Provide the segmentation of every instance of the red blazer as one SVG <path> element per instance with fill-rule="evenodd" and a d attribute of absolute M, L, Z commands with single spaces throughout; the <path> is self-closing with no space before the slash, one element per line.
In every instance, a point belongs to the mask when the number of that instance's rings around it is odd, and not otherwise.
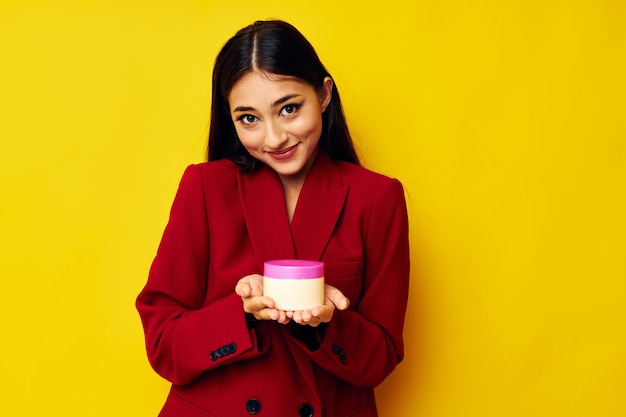
<path fill-rule="evenodd" d="M 143 323 L 149 360 L 155 371 L 173 384 L 160 416 L 168 417 L 228 417 L 257 415 L 270 417 L 309 416 L 344 417 L 372 417 L 377 415 L 373 390 L 403 358 L 402 332 L 408 292 L 409 272 L 408 223 L 403 190 L 400 182 L 349 163 L 332 161 L 321 151 L 302 188 L 291 224 L 288 220 L 282 186 L 274 171 L 266 167 L 254 173 L 244 173 L 231 161 L 225 160 L 189 166 L 184 173 L 172 207 L 170 217 L 144 289 L 138 296 L 137 307 Z M 324 261 L 326 282 L 340 289 L 352 302 L 348 311 L 336 311 L 331 322 L 318 328 L 267 321 L 256 321 L 244 313 L 241 299 L 234 292 L 236 281 L 249 274 L 262 273 L 264 261 L 286 257 Z"/>

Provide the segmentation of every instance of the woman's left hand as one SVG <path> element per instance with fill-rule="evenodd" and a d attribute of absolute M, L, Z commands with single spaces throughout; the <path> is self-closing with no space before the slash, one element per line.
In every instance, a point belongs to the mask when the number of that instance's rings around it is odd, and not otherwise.
<path fill-rule="evenodd" d="M 286 312 L 287 317 L 299 324 L 304 325 L 308 325 L 313 327 L 317 327 L 322 323 L 330 322 L 336 309 L 341 310 L 346 310 L 349 306 L 350 303 L 348 298 L 344 296 L 340 290 L 330 285 L 326 284 L 325 286 L 324 305 L 312 308 L 314 309 L 295 311 L 290 311 Z"/>

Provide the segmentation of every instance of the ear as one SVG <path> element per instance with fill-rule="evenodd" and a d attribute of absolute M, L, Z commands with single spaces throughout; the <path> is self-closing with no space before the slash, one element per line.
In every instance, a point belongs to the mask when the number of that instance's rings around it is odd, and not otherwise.
<path fill-rule="evenodd" d="M 323 113 L 331 102 L 333 86 L 334 84 L 331 78 L 327 76 L 324 80 L 322 88 L 319 95 L 320 100 L 320 104 L 322 112 Z"/>

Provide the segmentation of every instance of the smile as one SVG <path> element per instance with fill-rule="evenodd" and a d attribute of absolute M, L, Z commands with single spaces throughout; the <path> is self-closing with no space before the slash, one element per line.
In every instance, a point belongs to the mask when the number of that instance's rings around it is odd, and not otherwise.
<path fill-rule="evenodd" d="M 285 160 L 291 158 L 296 152 L 299 144 L 277 151 L 269 152 L 267 153 L 273 158 L 277 160 Z"/>

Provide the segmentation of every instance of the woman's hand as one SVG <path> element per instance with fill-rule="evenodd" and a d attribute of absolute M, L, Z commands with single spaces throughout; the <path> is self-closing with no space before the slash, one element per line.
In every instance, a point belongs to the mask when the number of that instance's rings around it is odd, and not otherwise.
<path fill-rule="evenodd" d="M 326 284 L 325 286 L 324 305 L 309 310 L 295 311 L 290 311 L 286 312 L 286 319 L 292 319 L 297 323 L 303 325 L 308 325 L 313 327 L 317 327 L 322 323 L 330 322 L 333 316 L 335 309 L 342 310 L 346 310 L 349 306 L 350 303 L 348 298 L 344 296 L 342 292 L 335 287 Z"/>
<path fill-rule="evenodd" d="M 269 297 L 263 296 L 263 277 L 258 274 L 253 274 L 244 277 L 239 280 L 235 288 L 235 293 L 242 298 L 244 311 L 253 315 L 258 320 L 274 320 L 286 325 L 290 320 L 286 312 L 275 309 L 274 301 Z"/>

